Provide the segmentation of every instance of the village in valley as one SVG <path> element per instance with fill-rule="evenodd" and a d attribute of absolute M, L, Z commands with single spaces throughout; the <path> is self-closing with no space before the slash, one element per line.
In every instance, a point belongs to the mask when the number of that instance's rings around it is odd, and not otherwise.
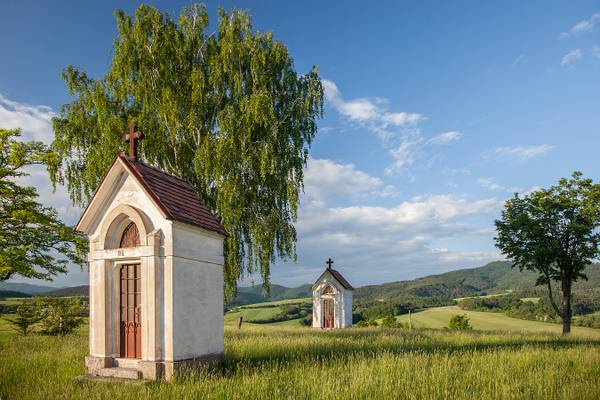
<path fill-rule="evenodd" d="M 180 398 L 191 399 L 599 399 L 600 393 L 600 182 L 598 175 L 599 120 L 600 12 L 593 3 L 348 3 L 227 1 L 223 3 L 81 3 L 68 0 L 54 4 L 27 2 L 0 5 L 0 29 L 5 56 L 0 82 L 0 399 Z"/>

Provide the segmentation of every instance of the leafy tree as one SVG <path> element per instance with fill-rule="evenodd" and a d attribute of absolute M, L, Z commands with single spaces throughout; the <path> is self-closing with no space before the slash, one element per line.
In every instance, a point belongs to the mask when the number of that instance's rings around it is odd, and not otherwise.
<path fill-rule="evenodd" d="M 3 319 L 7 321 L 19 334 L 25 336 L 30 332 L 32 327 L 44 318 L 44 314 L 40 308 L 38 302 L 34 299 L 27 299 L 29 300 L 24 300 L 19 304 L 13 317 L 9 318 L 4 317 Z"/>
<path fill-rule="evenodd" d="M 66 182 L 73 201 L 81 205 L 88 200 L 118 152 L 126 148 L 121 138 L 130 123 L 136 123 L 147 135 L 141 146 L 141 154 L 146 161 L 190 181 L 207 204 L 219 217 L 230 235 L 224 243 L 226 287 L 229 297 L 234 292 L 237 279 L 245 273 L 260 269 L 265 291 L 269 288 L 270 265 L 277 259 L 295 259 L 297 205 L 310 145 L 317 130 L 317 119 L 322 116 L 323 88 L 315 67 L 303 75 L 296 72 L 286 46 L 273 38 L 272 32 L 262 33 L 253 31 L 250 16 L 244 11 L 220 12 L 216 32 L 208 33 L 208 16 L 204 6 L 196 5 L 183 9 L 177 21 L 153 7 L 141 4 L 133 18 L 122 11 L 116 11 L 118 35 L 114 42 L 113 60 L 106 75 L 100 79 L 91 79 L 82 71 L 72 66 L 66 68 L 62 75 L 74 100 L 61 108 L 60 114 L 53 122 L 55 137 L 52 147 L 56 154 L 52 177 L 55 182 Z"/>
<path fill-rule="evenodd" d="M 449 328 L 453 330 L 467 330 L 471 329 L 470 320 L 467 316 L 468 315 L 453 315 L 450 320 L 449 323 Z"/>
<path fill-rule="evenodd" d="M 397 327 L 398 324 L 396 318 L 392 315 L 388 315 L 382 319 L 381 326 L 384 327 L 394 328 Z"/>
<path fill-rule="evenodd" d="M 500 220 L 495 221 L 498 234 L 496 241 L 497 247 L 521 270 L 526 269 L 540 273 L 536 284 L 547 286 L 550 303 L 554 309 L 561 317 L 563 324 L 563 334 L 569 334 L 572 316 L 571 294 L 573 283 L 579 279 L 587 279 L 584 273 L 585 268 L 600 254 L 600 184 L 594 184 L 591 179 L 583 179 L 581 172 L 574 172 L 571 179 L 562 178 L 556 186 L 536 191 L 524 197 L 517 196 L 507 201 Z M 562 293 L 562 305 L 558 305 L 554 298 L 552 281 L 559 282 Z"/>
<path fill-rule="evenodd" d="M 57 274 L 66 272 L 66 266 L 70 261 L 82 265 L 84 261 L 81 257 L 86 250 L 86 242 L 84 238 L 74 233 L 72 229 L 61 222 L 53 208 L 43 206 L 36 201 L 38 196 L 35 188 L 18 185 L 18 179 L 27 175 L 25 168 L 50 162 L 52 156 L 42 142 L 19 142 L 20 131 L 0 129 L 0 282 L 17 275 L 29 278 L 48 279 Z"/>
<path fill-rule="evenodd" d="M 82 299 L 77 297 L 60 297 L 54 298 L 48 297 L 40 299 L 40 304 L 42 304 L 44 318 L 41 321 L 41 332 L 48 335 L 58 335 L 62 336 L 71 333 L 78 327 L 83 324 L 84 320 L 82 317 L 84 310 Z"/>

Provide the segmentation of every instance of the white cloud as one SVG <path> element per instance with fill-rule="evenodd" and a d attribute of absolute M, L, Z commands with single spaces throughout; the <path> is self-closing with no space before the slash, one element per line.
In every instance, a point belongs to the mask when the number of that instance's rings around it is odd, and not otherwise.
<path fill-rule="evenodd" d="M 514 159 L 520 161 L 525 161 L 535 157 L 543 155 L 547 153 L 554 148 L 554 146 L 544 144 L 540 145 L 527 146 L 505 147 L 499 147 L 490 152 L 483 153 L 484 158 L 502 157 Z"/>
<path fill-rule="evenodd" d="M 600 13 L 595 13 L 588 19 L 577 22 L 571 29 L 565 32 L 561 33 L 560 37 L 564 39 L 570 37 L 593 31 L 595 26 L 600 20 Z"/>
<path fill-rule="evenodd" d="M 423 119 L 422 115 L 418 113 L 394 112 L 389 111 L 387 107 L 387 100 L 375 97 L 365 97 L 349 100 L 345 100 L 340 91 L 335 83 L 324 78 L 322 81 L 327 101 L 343 116 L 349 120 L 361 124 L 384 140 L 388 139 L 394 134 L 387 129 L 394 127 L 396 128 L 409 126 L 413 126 Z"/>
<path fill-rule="evenodd" d="M 52 140 L 52 126 L 51 119 L 56 115 L 50 107 L 39 105 L 31 105 L 14 101 L 5 97 L 0 94 L 0 128 L 9 129 L 22 128 L 22 138 L 25 140 L 39 140 L 49 144 Z"/>
<path fill-rule="evenodd" d="M 444 173 L 451 175 L 469 175 L 472 173 L 471 172 L 468 168 L 464 167 L 462 168 L 448 168 L 444 170 Z"/>
<path fill-rule="evenodd" d="M 56 115 L 50 107 L 38 105 L 32 105 L 15 101 L 0 95 L 0 128 L 10 129 L 21 128 L 22 132 L 21 140 L 27 141 L 32 140 L 39 140 L 49 144 L 53 138 L 51 118 Z M 66 187 L 58 186 L 56 192 L 54 192 L 45 168 L 37 166 L 26 169 L 29 175 L 19 179 L 22 184 L 35 187 L 39 195 L 39 201 L 45 205 L 54 207 L 63 221 L 69 224 L 74 224 L 81 210 L 72 206 Z"/>
<path fill-rule="evenodd" d="M 504 190 L 507 189 L 503 186 L 497 183 L 494 178 L 490 177 L 488 178 L 479 178 L 477 181 L 480 186 L 491 190 Z"/>
<path fill-rule="evenodd" d="M 439 153 L 431 156 L 427 150 L 428 147 L 445 145 L 458 140 L 462 137 L 462 133 L 455 131 L 449 131 L 428 139 L 423 136 L 418 125 L 424 118 L 420 113 L 392 112 L 387 108 L 388 100 L 383 98 L 373 97 L 363 97 L 350 100 L 346 100 L 335 83 L 324 78 L 322 82 L 327 100 L 346 120 L 357 124 L 376 134 L 384 143 L 389 150 L 388 154 L 393 159 L 392 163 L 385 168 L 384 173 L 390 175 L 413 165 L 418 161 L 423 161 L 423 167 L 428 168 L 440 157 Z"/>
<path fill-rule="evenodd" d="M 401 137 L 399 145 L 391 149 L 389 153 L 394 160 L 384 171 L 385 175 L 390 176 L 400 171 L 405 168 L 413 165 L 418 161 L 424 160 L 423 166 L 429 167 L 437 160 L 439 154 L 431 156 L 430 151 L 432 147 L 445 145 L 458 140 L 463 136 L 460 132 L 454 131 L 446 132 L 425 140 L 419 129 L 413 131 L 406 133 Z"/>
<path fill-rule="evenodd" d="M 514 186 L 510 187 L 507 187 L 498 183 L 495 178 L 491 177 L 485 178 L 478 178 L 477 183 L 482 187 L 494 191 L 507 191 L 513 193 L 521 192 L 523 190 L 519 187 Z"/>
<path fill-rule="evenodd" d="M 571 64 L 573 62 L 582 58 L 583 54 L 581 50 L 579 49 L 575 49 L 564 55 L 561 61 L 561 66 L 567 66 Z"/>
<path fill-rule="evenodd" d="M 459 140 L 462 137 L 462 133 L 455 131 L 449 131 L 451 132 L 446 132 L 438 135 L 428 140 L 427 143 L 433 145 L 444 145 L 449 143 L 455 141 Z"/>
<path fill-rule="evenodd" d="M 373 177 L 362 171 L 356 169 L 353 164 L 343 164 L 325 159 L 315 159 L 311 158 L 305 171 L 304 182 L 306 196 L 317 201 L 325 201 L 340 198 L 358 198 L 372 196 L 390 196 L 395 193 L 395 189 L 390 185 L 385 186 L 383 181 L 379 178 Z"/>
<path fill-rule="evenodd" d="M 591 48 L 591 52 L 594 57 L 599 58 L 600 58 L 600 47 L 599 45 L 595 45 Z"/>
<path fill-rule="evenodd" d="M 298 249 L 301 276 L 312 276 L 312 280 L 323 269 L 321 260 L 331 256 L 347 278 L 355 285 L 377 282 L 395 280 L 435 273 L 454 268 L 478 265 L 497 258 L 495 252 L 470 252 L 456 251 L 447 245 L 444 252 L 439 251 L 439 241 L 480 236 L 481 228 L 472 226 L 466 221 L 475 216 L 485 216 L 498 210 L 503 202 L 493 198 L 471 201 L 465 195 L 449 194 L 413 197 L 392 207 L 370 206 L 331 207 L 321 202 L 306 202 L 301 208 L 297 226 L 299 238 Z M 284 280 L 286 273 L 273 268 L 275 282 L 279 273 Z"/>

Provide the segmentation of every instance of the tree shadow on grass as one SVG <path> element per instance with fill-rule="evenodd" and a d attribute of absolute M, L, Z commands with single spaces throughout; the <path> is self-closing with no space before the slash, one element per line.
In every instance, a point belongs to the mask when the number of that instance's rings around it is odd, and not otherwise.
<path fill-rule="evenodd" d="M 575 337 L 564 337 L 553 334 L 538 333 L 534 334 L 513 334 L 475 331 L 465 332 L 453 332 L 429 330 L 376 329 L 357 329 L 322 332 L 316 332 L 309 330 L 295 331 L 240 332 L 228 338 L 231 342 L 246 342 L 246 346 L 254 340 L 258 345 L 245 353 L 236 351 L 237 343 L 227 353 L 227 361 L 218 369 L 225 374 L 233 373 L 241 367 L 256 367 L 267 364 L 288 365 L 299 363 L 343 360 L 353 357 L 374 358 L 384 354 L 400 355 L 413 353 L 420 354 L 436 354 L 473 353 L 491 351 L 517 351 L 529 348 L 555 350 L 582 347 L 600 349 L 600 340 Z"/>

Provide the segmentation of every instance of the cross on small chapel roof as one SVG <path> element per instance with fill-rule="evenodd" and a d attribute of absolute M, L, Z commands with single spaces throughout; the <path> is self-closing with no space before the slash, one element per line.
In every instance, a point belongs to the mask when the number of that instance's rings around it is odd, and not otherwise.
<path fill-rule="evenodd" d="M 144 138 L 144 133 L 139 130 L 136 124 L 131 124 L 129 128 L 130 128 L 129 133 L 123 136 L 123 141 L 129 144 L 129 156 L 132 160 L 137 161 L 137 153 L 139 141 Z"/>
<path fill-rule="evenodd" d="M 329 266 L 326 268 L 330 269 L 332 268 L 332 264 L 335 262 L 330 258 L 329 257 L 327 261 L 326 262 L 326 264 Z"/>
<path fill-rule="evenodd" d="M 313 286 L 313 288 L 320 281 L 323 276 L 327 273 L 331 274 L 331 276 L 341 284 L 343 288 L 350 290 L 354 290 L 354 289 L 350 283 L 341 275 L 341 273 L 336 270 L 332 269 L 332 264 L 333 266 L 334 262 L 331 258 L 328 258 L 325 263 L 327 264 L 327 268 L 326 269 L 323 273 L 317 280 Z"/>

